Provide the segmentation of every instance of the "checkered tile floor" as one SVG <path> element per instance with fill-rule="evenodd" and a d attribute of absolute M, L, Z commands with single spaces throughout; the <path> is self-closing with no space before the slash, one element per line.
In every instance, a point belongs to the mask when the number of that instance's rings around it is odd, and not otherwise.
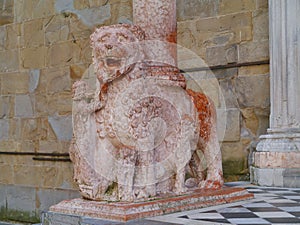
<path fill-rule="evenodd" d="M 254 193 L 255 198 L 251 200 L 205 208 L 162 216 L 151 218 L 150 220 L 165 222 L 168 224 L 200 225 L 219 224 L 238 224 L 244 225 L 249 224 L 253 225 L 268 224 L 277 224 L 275 225 L 284 224 L 286 225 L 291 224 L 300 224 L 300 188 L 281 188 L 259 187 L 244 183 L 230 183 L 227 185 L 236 186 L 244 186 L 249 192 Z"/>

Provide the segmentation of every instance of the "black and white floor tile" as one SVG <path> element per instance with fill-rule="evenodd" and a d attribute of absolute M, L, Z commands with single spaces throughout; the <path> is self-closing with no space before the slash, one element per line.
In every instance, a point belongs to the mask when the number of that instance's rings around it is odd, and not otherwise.
<path fill-rule="evenodd" d="M 177 213 L 151 218 L 151 220 L 175 224 L 194 225 L 228 224 L 247 225 L 273 224 L 278 225 L 283 225 L 300 224 L 300 188 L 289 188 L 259 187 L 244 183 L 230 183 L 227 185 L 244 186 L 249 192 L 254 193 L 254 199 L 250 200 L 227 204 L 195 210 Z"/>

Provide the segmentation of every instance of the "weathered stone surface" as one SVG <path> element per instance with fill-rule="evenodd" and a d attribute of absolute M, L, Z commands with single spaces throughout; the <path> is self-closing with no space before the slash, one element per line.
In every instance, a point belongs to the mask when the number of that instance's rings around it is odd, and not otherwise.
<path fill-rule="evenodd" d="M 11 99 L 13 99 L 9 96 L 0 96 L 0 119 L 7 118 L 11 116 Z"/>
<path fill-rule="evenodd" d="M 237 1 L 227 0 L 220 0 L 218 7 L 218 14 L 221 15 L 227 14 L 234 13 L 242 11 L 251 11 L 255 9 L 256 4 L 256 0 L 241 0 Z"/>
<path fill-rule="evenodd" d="M 226 68 L 222 69 L 216 69 L 207 71 L 207 75 L 210 76 L 214 76 L 220 81 L 228 79 L 228 80 L 232 79 L 238 75 L 238 68 Z"/>
<path fill-rule="evenodd" d="M 14 24 L 10 24 L 6 25 L 7 38 L 6 43 L 6 47 L 7 49 L 11 49 L 20 48 L 21 25 L 20 23 L 12 23 Z"/>
<path fill-rule="evenodd" d="M 48 139 L 42 140 L 39 141 L 38 152 L 44 153 L 51 152 L 55 150 L 55 152 L 61 152 L 60 145 L 58 141 L 57 140 L 53 140 L 46 138 Z"/>
<path fill-rule="evenodd" d="M 72 96 L 71 92 L 64 92 L 62 93 L 56 93 L 50 96 L 47 96 L 47 105 L 48 106 L 44 105 L 40 108 L 43 113 L 47 106 L 48 114 L 49 115 L 57 115 L 55 114 L 62 115 L 71 115 L 72 109 Z M 44 98 L 40 98 L 40 101 L 44 100 L 42 99 Z"/>
<path fill-rule="evenodd" d="M 90 64 L 92 61 L 92 50 L 90 46 L 90 40 L 89 38 L 87 39 L 83 39 L 79 41 L 78 40 L 78 45 L 80 48 L 81 49 L 79 61 L 82 63 L 85 63 Z"/>
<path fill-rule="evenodd" d="M 75 15 L 87 26 L 91 28 L 97 25 L 102 24 L 111 17 L 110 11 L 110 7 L 112 3 L 110 4 L 102 5 L 98 7 L 93 7 L 80 9 L 76 9 L 74 5 L 74 1 L 72 1 L 56 0 L 55 5 L 55 10 L 59 13 L 68 12 L 66 13 L 71 13 Z"/>
<path fill-rule="evenodd" d="M 44 47 L 35 47 L 31 48 L 25 48 L 21 50 L 21 63 L 23 68 L 30 69 L 43 68 L 45 65 L 46 57 L 45 59 L 47 49 Z M 47 60 L 48 62 L 48 59 Z"/>
<path fill-rule="evenodd" d="M 79 194 L 77 190 L 61 190 L 57 189 L 53 190 L 54 189 L 48 189 L 42 188 L 44 189 L 38 189 L 36 192 L 36 197 L 38 201 L 40 204 L 38 208 L 39 212 L 47 211 L 50 207 L 51 206 L 58 203 L 63 200 L 68 199 L 78 198 L 79 196 Z"/>
<path fill-rule="evenodd" d="M 75 80 L 80 79 L 88 68 L 88 65 L 86 64 L 79 64 L 75 65 L 71 65 L 70 68 L 70 76 L 72 80 Z"/>
<path fill-rule="evenodd" d="M 7 34 L 6 27 L 7 26 L 0 26 L 0 49 L 1 51 L 5 49 L 6 45 Z"/>
<path fill-rule="evenodd" d="M 222 65 L 232 63 L 237 62 L 238 58 L 237 51 L 237 46 L 235 45 L 229 46 L 231 45 L 227 46 L 221 46 L 211 47 L 207 48 L 206 53 L 206 63 L 210 66 L 218 65 Z"/>
<path fill-rule="evenodd" d="M 22 119 L 21 125 L 22 133 L 22 139 L 25 140 L 35 140 L 39 139 L 39 125 L 37 120 L 33 119 Z"/>
<path fill-rule="evenodd" d="M 249 41 L 253 39 L 252 30 L 252 14 L 248 12 L 244 12 L 242 13 L 238 13 L 216 17 L 207 18 L 184 21 L 178 22 L 178 43 L 183 46 L 190 49 L 195 52 L 201 57 L 205 59 L 208 50 L 205 48 L 213 48 L 209 51 L 213 51 L 215 46 L 215 52 L 220 51 L 219 54 L 213 54 L 215 55 L 208 60 L 214 59 L 212 60 L 216 61 L 215 65 L 220 65 L 220 62 L 225 63 L 228 61 L 231 62 L 235 62 L 237 56 L 235 48 L 236 44 L 245 41 Z M 226 54 L 226 50 L 230 49 L 231 47 L 235 47 L 231 50 L 235 51 L 229 51 L 229 54 Z M 227 57 L 230 60 L 223 60 Z"/>
<path fill-rule="evenodd" d="M 28 95 L 16 95 L 15 100 L 15 116 L 17 117 L 26 118 L 30 118 L 34 116 L 34 99 L 33 99 Z"/>
<path fill-rule="evenodd" d="M 247 42 L 241 43 L 238 47 L 239 55 L 238 62 L 252 62 L 269 59 L 269 41 L 267 40 L 258 40 L 260 41 Z"/>
<path fill-rule="evenodd" d="M 45 43 L 44 21 L 44 19 L 34 19 L 36 20 L 31 20 L 23 24 L 23 30 L 24 46 L 22 47 L 29 48 L 43 46 Z"/>
<path fill-rule="evenodd" d="M 71 40 L 73 39 L 77 40 L 84 39 L 88 38 L 91 34 L 92 32 L 92 27 L 89 27 L 84 24 L 79 18 L 73 15 L 70 16 L 69 29 L 69 35 Z"/>
<path fill-rule="evenodd" d="M 253 16 L 253 40 L 255 41 L 268 40 L 269 38 L 269 19 L 268 10 L 266 9 L 262 10 L 258 10 L 254 11 Z"/>
<path fill-rule="evenodd" d="M 80 49 L 79 45 L 71 41 L 67 41 L 67 42 L 58 43 L 51 46 L 50 47 L 47 52 L 47 65 L 51 67 L 57 67 L 61 66 L 70 65 L 79 62 L 81 49 Z"/>
<path fill-rule="evenodd" d="M 16 186 L 13 188 L 8 188 L 6 192 L 7 196 L 6 195 L 7 208 L 9 209 L 13 209 L 17 211 L 22 212 L 26 211 L 27 213 L 25 214 L 30 214 L 27 216 L 33 217 L 37 216 L 36 215 L 35 209 L 36 211 L 36 199 L 35 190 L 28 187 L 20 187 Z M 17 218 L 21 216 L 15 215 L 9 215 L 9 211 L 7 216 L 8 218 L 12 218 L 19 219 Z"/>
<path fill-rule="evenodd" d="M 269 118 L 270 112 L 269 108 L 265 109 L 254 109 L 255 114 L 259 121 L 259 126 L 257 132 L 258 136 L 259 136 L 266 133 L 267 129 L 269 126 Z"/>
<path fill-rule="evenodd" d="M 241 12 L 243 13 L 238 13 L 226 15 L 223 16 L 204 19 L 197 20 L 196 23 L 196 27 L 198 31 L 206 32 L 209 31 L 214 32 L 219 31 L 219 32 L 228 30 L 239 31 L 243 31 L 243 29 L 250 28 L 252 24 L 252 14 L 249 12 Z"/>
<path fill-rule="evenodd" d="M 177 28 L 177 32 L 178 36 L 177 41 L 178 45 L 196 53 L 197 53 L 198 57 L 205 57 L 205 50 L 206 49 L 202 50 L 202 55 L 200 52 L 200 47 L 198 46 L 198 42 L 201 42 L 202 36 L 201 37 L 197 35 L 198 33 L 196 29 L 195 28 L 195 22 L 186 21 L 184 22 L 179 22 Z"/>
<path fill-rule="evenodd" d="M 268 0 L 256 0 L 256 9 L 264 8 L 268 8 Z"/>
<path fill-rule="evenodd" d="M 71 140 L 72 136 L 72 117 L 70 116 L 50 116 L 49 115 L 48 120 L 52 128 L 53 129 L 58 140 Z"/>
<path fill-rule="evenodd" d="M 223 79 L 219 81 L 221 90 L 220 97 L 220 98 L 224 98 L 222 107 L 231 108 L 238 108 L 239 106 L 237 96 L 236 96 L 234 87 L 232 79 L 228 78 L 230 79 Z"/>
<path fill-rule="evenodd" d="M 219 131 L 218 136 L 220 141 L 225 141 L 223 142 L 230 141 L 239 141 L 240 139 L 240 113 L 239 109 L 235 108 L 229 108 L 224 111 L 222 110 L 218 110 L 218 121 L 220 121 L 218 124 L 218 128 L 217 130 Z M 224 132 L 225 130 L 225 134 L 223 138 L 224 139 L 220 139 L 223 135 L 223 134 L 219 132 Z M 226 120 L 226 123 L 223 123 L 224 120 Z"/>
<path fill-rule="evenodd" d="M 46 0 L 48 1 L 40 0 L 35 0 L 34 3 L 32 11 L 32 18 L 34 19 L 39 18 L 43 18 L 57 14 L 56 13 L 54 8 L 55 2 L 55 0 Z"/>
<path fill-rule="evenodd" d="M 21 151 L 28 152 L 36 152 L 38 149 L 38 140 L 22 140 L 22 141 L 19 146 L 19 150 Z"/>
<path fill-rule="evenodd" d="M 253 135 L 257 135 L 258 131 L 259 123 L 259 121 L 255 113 L 253 108 L 246 108 L 244 109 L 240 109 L 243 117 L 243 120 L 245 128 L 249 129 Z"/>
<path fill-rule="evenodd" d="M 216 16 L 218 11 L 218 2 L 213 0 L 202 1 L 200 0 L 187 0 L 189 1 L 183 0 L 178 0 L 177 3 L 177 17 L 179 21 L 184 20 L 201 17 L 201 18 L 212 17 Z"/>
<path fill-rule="evenodd" d="M 244 159 L 247 153 L 245 152 L 243 147 L 244 147 L 242 143 L 240 142 L 223 142 L 221 146 L 222 152 L 222 157 L 224 161 L 231 160 L 239 160 Z"/>
<path fill-rule="evenodd" d="M 20 144 L 15 141 L 11 140 L 2 140 L 4 141 L 0 141 L 0 150 L 3 151 L 17 151 L 18 149 L 18 144 Z M 5 158 L 6 157 L 1 156 L 0 160 L 1 162 L 5 162 L 6 163 L 10 161 Z"/>
<path fill-rule="evenodd" d="M 28 73 L 8 73 L 0 75 L 4 78 L 2 78 L 1 87 L 1 94 L 5 95 L 10 94 L 25 94 L 29 92 L 29 86 L 28 88 L 29 82 L 29 77 Z"/>
<path fill-rule="evenodd" d="M 39 83 L 40 74 L 40 70 L 38 69 L 32 69 L 31 71 L 30 69 L 29 78 L 29 92 L 32 93 L 35 91 Z"/>
<path fill-rule="evenodd" d="M 47 45 L 51 45 L 58 42 L 65 41 L 73 37 L 69 37 L 70 27 L 70 21 L 69 17 L 65 17 L 64 15 L 58 14 L 48 19 L 48 21 L 46 21 L 45 28 L 44 33 L 45 31 L 45 44 Z"/>
<path fill-rule="evenodd" d="M 0 141 L 5 140 L 7 140 L 9 137 L 9 124 L 8 120 L 4 119 L 0 119 L 0 123 L 1 127 L 0 132 Z"/>
<path fill-rule="evenodd" d="M 1 26 L 0 27 L 0 50 L 4 50 L 5 49 L 9 50 L 14 49 L 20 47 L 20 40 L 19 40 L 21 33 L 21 28 L 20 24 L 7 24 L 9 25 Z"/>
<path fill-rule="evenodd" d="M 74 0 L 74 7 L 77 11 L 78 10 L 86 8 L 89 8 L 90 6 L 89 0 Z"/>
<path fill-rule="evenodd" d="M 14 16 L 15 22 L 19 23 L 22 22 L 32 19 L 32 12 L 35 4 L 34 3 L 32 0 L 21 0 L 15 3 L 18 3 L 14 5 Z"/>
<path fill-rule="evenodd" d="M 0 183 L 3 184 L 13 184 L 13 172 L 12 165 L 4 163 L 0 163 L 0 172 L 1 170 L 0 179 Z M 4 195 L 2 199 L 6 199 L 4 197 Z M 0 208 L 1 206 L 1 200 L 0 202 Z M 1 141 L 1 137 L 0 139 Z M 1 197 L 1 193 L 0 195 Z M 2 130 L 2 127 L 1 128 Z"/>
<path fill-rule="evenodd" d="M 19 70 L 19 51 L 17 50 L 6 50 L 4 51 L 0 51 L 0 72 L 14 72 Z"/>
<path fill-rule="evenodd" d="M 39 222 L 40 217 L 40 213 L 43 211 L 48 210 L 50 203 L 58 203 L 60 200 L 73 198 L 78 197 L 78 192 L 74 190 L 67 190 L 39 188 L 12 185 L 4 184 L 0 184 L 0 202 L 1 214 L 5 208 L 6 219 L 16 220 L 17 219 L 21 221 L 35 224 Z M 9 199 L 9 206 L 7 204 Z"/>
<path fill-rule="evenodd" d="M 52 181 L 57 179 L 56 173 L 58 169 L 58 168 L 51 166 L 49 166 L 29 165 L 30 161 L 30 160 L 24 164 L 16 164 L 13 166 L 14 170 L 14 184 L 21 186 L 34 187 L 41 187 L 41 188 L 45 187 L 45 184 L 51 180 L 51 186 L 56 184 L 57 183 Z M 35 202 L 34 197 L 31 201 Z M 31 158 L 31 163 L 32 161 L 32 156 Z"/>
<path fill-rule="evenodd" d="M 243 107 L 254 107 L 265 108 L 269 107 L 270 103 L 270 99 L 269 95 L 270 91 L 270 85 L 269 76 L 267 75 L 254 75 L 252 76 L 239 76 L 235 81 L 235 89 L 238 101 L 240 106 Z"/>
<path fill-rule="evenodd" d="M 41 74 L 40 82 L 38 87 L 38 91 L 42 93 L 46 93 L 51 95 L 60 93 L 71 92 L 71 84 L 70 71 L 69 67 L 56 67 L 52 68 L 42 69 Z"/>
<path fill-rule="evenodd" d="M 37 117 L 47 117 L 49 113 L 49 108 L 48 110 L 49 105 L 48 103 L 49 101 L 47 96 L 41 93 L 40 93 L 34 97 L 35 107 L 35 112 Z"/>
<path fill-rule="evenodd" d="M 1 5 L 0 12 L 0 26 L 5 25 L 3 24 L 8 24 L 13 22 L 14 14 L 14 1 L 12 1 L 0 0 L 0 7 Z"/>
<path fill-rule="evenodd" d="M 249 171 L 248 170 L 248 164 L 247 155 L 248 157 L 247 149 L 249 141 L 244 143 L 243 144 L 243 140 L 239 141 L 241 142 L 224 142 L 221 144 L 222 154 L 223 159 L 222 162 L 224 170 L 224 176 L 225 180 L 229 180 L 236 181 L 241 179 L 245 179 L 245 174 L 246 176 Z"/>
<path fill-rule="evenodd" d="M 56 187 L 58 187 L 62 189 L 68 190 L 72 189 L 73 190 L 78 190 L 78 185 L 74 182 L 73 178 L 74 176 L 73 165 L 70 163 L 68 163 L 59 168 L 57 175 L 57 179 L 55 183 L 54 183 Z M 49 183 L 50 188 L 53 184 L 53 182 L 49 182 Z"/>
<path fill-rule="evenodd" d="M 238 68 L 238 74 L 239 76 L 254 75 L 262 75 L 269 74 L 270 70 L 270 68 L 269 64 L 264 64 L 266 65 L 259 65 L 249 66 L 245 66 Z"/>
<path fill-rule="evenodd" d="M 133 18 L 133 5 L 132 7 L 133 1 L 129 0 L 118 0 L 114 2 L 112 0 L 111 4 L 111 8 L 110 9 L 111 13 L 111 17 L 109 21 L 109 24 L 114 24 L 123 23 L 132 24 Z M 104 24 L 107 24 L 108 20 L 107 22 Z"/>

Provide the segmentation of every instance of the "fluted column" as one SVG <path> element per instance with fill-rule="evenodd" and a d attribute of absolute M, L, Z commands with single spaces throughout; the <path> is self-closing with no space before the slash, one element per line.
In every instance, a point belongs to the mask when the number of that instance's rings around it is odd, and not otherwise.
<path fill-rule="evenodd" d="M 270 186 L 286 186 L 295 187 L 300 185 L 300 88 L 300 0 L 269 0 L 269 17 L 270 39 L 270 63 L 271 103 L 270 126 L 267 134 L 261 136 L 256 151 L 253 156 L 253 166 L 251 169 L 251 179 L 253 183 Z"/>

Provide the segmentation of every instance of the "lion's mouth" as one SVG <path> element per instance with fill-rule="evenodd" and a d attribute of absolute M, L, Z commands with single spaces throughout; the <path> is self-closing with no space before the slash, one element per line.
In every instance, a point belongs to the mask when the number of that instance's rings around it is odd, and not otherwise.
<path fill-rule="evenodd" d="M 121 67 L 122 65 L 122 59 L 113 57 L 108 57 L 110 58 L 105 58 L 104 60 L 106 67 Z"/>

